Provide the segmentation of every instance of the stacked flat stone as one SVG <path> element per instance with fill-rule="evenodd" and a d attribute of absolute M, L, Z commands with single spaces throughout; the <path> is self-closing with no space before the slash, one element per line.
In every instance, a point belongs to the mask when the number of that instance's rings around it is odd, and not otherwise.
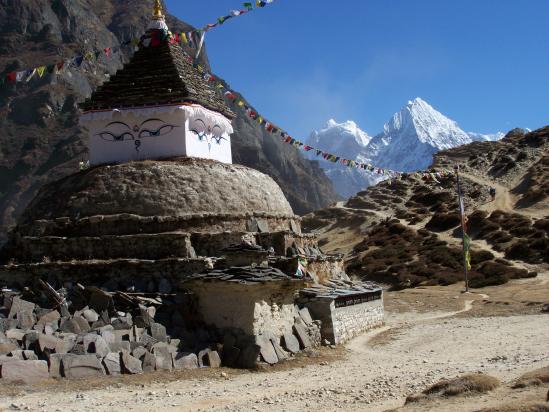
<path fill-rule="evenodd" d="M 216 281 L 231 282 L 235 282 L 243 284 L 260 284 L 266 282 L 279 282 L 283 281 L 288 282 L 301 282 L 305 279 L 298 278 L 287 274 L 278 269 L 270 267 L 250 267 L 231 267 L 224 269 L 217 269 L 203 273 L 195 274 L 188 277 L 186 281 L 190 282 L 200 280 L 198 281 L 211 282 Z"/>
<path fill-rule="evenodd" d="M 217 351 L 205 345 L 202 350 L 195 352 L 183 350 L 184 346 L 179 339 L 173 339 L 167 334 L 166 327 L 155 320 L 156 306 L 137 306 L 138 316 L 132 316 L 130 312 L 118 312 L 113 306 L 112 295 L 97 290 L 90 299 L 90 305 L 103 310 L 95 310 L 87 306 L 70 314 L 64 305 L 60 310 L 45 309 L 12 293 L 5 292 L 1 296 L 4 306 L 0 306 L 0 379 L 8 381 L 21 381 L 30 383 L 49 378 L 82 378 L 107 375 L 136 374 L 158 370 L 190 369 L 207 366 L 212 367 L 221 367 L 221 359 Z M 159 303 L 157 299 L 141 297 L 141 301 Z"/>

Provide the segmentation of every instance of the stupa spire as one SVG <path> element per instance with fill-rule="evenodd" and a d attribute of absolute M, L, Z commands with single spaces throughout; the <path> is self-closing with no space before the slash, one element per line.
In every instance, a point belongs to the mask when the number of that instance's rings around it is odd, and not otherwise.
<path fill-rule="evenodd" d="M 153 10 L 152 19 L 147 28 L 147 30 L 153 30 L 157 29 L 164 30 L 168 31 L 168 27 L 165 22 L 165 17 L 163 8 L 161 0 L 154 0 L 154 6 Z"/>
<path fill-rule="evenodd" d="M 164 19 L 164 17 L 162 5 L 160 0 L 155 0 L 153 15 L 153 18 L 156 20 Z"/>

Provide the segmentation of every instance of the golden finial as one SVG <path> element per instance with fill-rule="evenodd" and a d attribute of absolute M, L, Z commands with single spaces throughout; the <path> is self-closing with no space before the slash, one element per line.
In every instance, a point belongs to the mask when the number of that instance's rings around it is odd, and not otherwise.
<path fill-rule="evenodd" d="M 164 17 L 163 13 L 162 12 L 162 5 L 160 0 L 155 0 L 155 2 L 153 16 L 156 19 L 163 19 Z"/>

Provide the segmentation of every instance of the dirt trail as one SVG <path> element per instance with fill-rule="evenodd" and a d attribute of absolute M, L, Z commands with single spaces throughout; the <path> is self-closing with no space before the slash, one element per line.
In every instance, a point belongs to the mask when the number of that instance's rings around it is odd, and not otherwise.
<path fill-rule="evenodd" d="M 0 410 L 14 404 L 23 409 L 49 411 L 110 411 L 118 409 L 138 411 L 166 410 L 171 411 L 196 411 L 200 410 L 229 411 L 299 411 L 310 410 L 381 411 L 403 405 L 406 395 L 421 390 L 442 378 L 453 377 L 463 373 L 482 371 L 509 381 L 524 372 L 547 364 L 545 341 L 549 340 L 547 316 L 535 315 L 477 318 L 462 317 L 486 296 L 468 295 L 461 309 L 448 311 L 388 313 L 386 327 L 372 331 L 356 338 L 346 345 L 347 354 L 343 359 L 330 363 L 317 363 L 296 369 L 259 373 L 237 373 L 224 368 L 225 377 L 211 378 L 211 374 L 204 377 L 167 383 L 153 382 L 143 387 L 139 385 L 121 385 L 85 391 L 66 391 L 31 392 L 21 396 L 0 399 Z"/>
<path fill-rule="evenodd" d="M 492 187 L 496 189 L 496 196 L 494 201 L 487 202 L 479 207 L 479 210 L 483 210 L 488 212 L 492 212 L 496 210 L 500 210 L 509 212 L 513 212 L 516 200 L 510 192 L 510 189 L 492 180 L 462 172 L 461 175 L 466 178 L 474 182 L 483 186 Z"/>

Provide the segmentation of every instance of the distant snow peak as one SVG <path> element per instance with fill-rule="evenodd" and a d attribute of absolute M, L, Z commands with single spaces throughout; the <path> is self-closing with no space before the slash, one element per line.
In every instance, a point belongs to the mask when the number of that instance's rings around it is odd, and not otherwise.
<path fill-rule="evenodd" d="M 504 137 L 503 133 L 488 134 L 468 133 L 462 130 L 456 122 L 445 116 L 421 98 L 417 97 L 392 116 L 384 126 L 382 132 L 374 137 L 370 136 L 351 120 L 339 123 L 334 119 L 328 120 L 326 128 L 312 132 L 307 144 L 346 158 L 400 171 L 412 171 L 426 169 L 432 162 L 432 156 L 439 151 L 470 143 L 474 141 L 496 141 Z M 335 163 L 321 162 L 321 166 L 331 179 L 337 192 L 341 195 L 347 197 L 379 181 L 379 177 Z M 308 157 L 314 159 L 315 155 L 309 152 Z"/>

